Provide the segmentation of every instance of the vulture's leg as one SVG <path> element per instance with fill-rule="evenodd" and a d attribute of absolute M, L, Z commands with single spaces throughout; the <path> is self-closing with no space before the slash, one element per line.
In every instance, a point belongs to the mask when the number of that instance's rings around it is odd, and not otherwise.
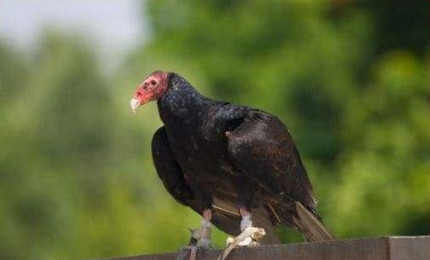
<path fill-rule="evenodd" d="M 251 212 L 249 211 L 244 207 L 239 207 L 239 212 L 241 216 L 240 228 L 242 232 L 248 227 L 252 227 Z"/>
<path fill-rule="evenodd" d="M 237 246 L 258 246 L 257 239 L 261 238 L 265 234 L 263 229 L 253 227 L 251 208 L 252 208 L 254 197 L 258 190 L 255 184 L 248 179 L 247 178 L 243 178 L 243 174 L 238 173 L 237 178 L 234 180 L 238 196 L 238 207 L 241 218 L 240 226 L 241 234 L 234 239 L 233 243 L 231 238 L 227 240 L 227 244 L 234 247 Z M 257 232 L 264 233 L 260 238 L 260 236 L 253 233 Z"/>
<path fill-rule="evenodd" d="M 177 257 L 176 260 L 196 260 L 197 250 L 200 249 L 212 249 L 211 238 L 211 227 L 212 209 L 205 209 L 202 214 L 203 218 L 201 227 L 196 229 L 190 229 L 191 237 L 188 246 L 182 248 Z"/>
<path fill-rule="evenodd" d="M 234 238 L 228 237 L 226 242 L 227 248 L 233 248 L 237 246 L 244 247 L 254 247 L 259 246 L 258 240 L 265 236 L 265 232 L 263 228 L 253 227 L 253 223 L 251 219 L 252 215 L 250 211 L 249 211 L 244 207 L 239 207 L 239 211 L 242 218 L 240 224 L 241 234 Z"/>
<path fill-rule="evenodd" d="M 252 218 L 251 212 L 249 211 L 244 207 L 239 207 L 239 211 L 241 216 L 240 228 L 243 235 L 244 234 L 246 229 L 252 227 L 252 221 L 251 216 Z M 257 246 L 258 244 L 257 242 L 252 239 L 250 235 L 248 236 L 246 236 L 243 240 L 238 243 L 238 246 Z"/>
<path fill-rule="evenodd" d="M 208 209 L 203 210 L 203 218 L 200 231 L 200 238 L 197 243 L 197 247 L 200 248 L 210 249 L 212 248 L 211 239 L 211 221 L 210 223 L 212 216 L 212 209 L 206 208 Z"/>

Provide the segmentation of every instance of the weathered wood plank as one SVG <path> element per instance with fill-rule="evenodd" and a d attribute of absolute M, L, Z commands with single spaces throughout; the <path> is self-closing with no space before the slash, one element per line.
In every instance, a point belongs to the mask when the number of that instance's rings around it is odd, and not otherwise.
<path fill-rule="evenodd" d="M 256 248 L 242 248 L 236 249 L 229 255 L 228 260 L 233 260 L 246 259 L 250 260 L 271 259 L 278 259 L 291 260 L 295 259 L 308 260 L 326 259 L 335 260 L 347 259 L 354 260 L 398 260 L 402 259 L 421 260 L 430 260 L 430 236 L 418 236 L 416 237 L 392 237 L 370 238 L 350 239 L 326 242 L 288 244 L 267 246 Z M 124 257 L 112 259 L 110 260 L 175 260 L 178 253 L 167 253 L 167 254 Z M 222 250 L 204 250 L 197 253 L 197 260 L 214 260 L 221 254 Z"/>
<path fill-rule="evenodd" d="M 418 260 L 425 259 L 430 260 L 430 236 L 418 236 L 414 237 L 389 237 L 390 249 L 390 260 L 400 260 L 404 259 L 413 260 Z"/>

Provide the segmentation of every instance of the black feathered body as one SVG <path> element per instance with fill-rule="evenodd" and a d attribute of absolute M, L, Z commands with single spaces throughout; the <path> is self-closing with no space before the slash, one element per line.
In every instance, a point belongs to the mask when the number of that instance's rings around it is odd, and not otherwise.
<path fill-rule="evenodd" d="M 237 210 L 238 206 L 244 206 L 252 211 L 254 224 L 265 228 L 269 235 L 267 239 L 269 243 L 279 242 L 276 237 L 271 237 L 273 225 L 298 226 L 293 219 L 297 214 L 294 202 L 298 201 L 314 215 L 316 203 L 312 192 L 312 188 L 295 145 L 286 127 L 278 118 L 260 110 L 211 100 L 198 93 L 187 81 L 176 74 L 172 74 L 169 81 L 169 90 L 158 100 L 159 114 L 165 126 L 158 130 L 153 139 L 153 150 L 154 162 L 158 173 L 167 189 L 179 202 L 192 208 L 200 214 L 206 208 L 214 208 L 213 223 L 226 232 L 233 235 L 238 234 L 240 217 Z"/>

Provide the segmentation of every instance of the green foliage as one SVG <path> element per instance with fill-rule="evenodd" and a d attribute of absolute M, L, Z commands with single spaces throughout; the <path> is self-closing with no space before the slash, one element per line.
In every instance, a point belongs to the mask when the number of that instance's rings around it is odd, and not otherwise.
<path fill-rule="evenodd" d="M 90 47 L 74 35 L 46 32 L 32 55 L 20 52 L 2 40 L 0 46 L 1 117 L 2 122 L 0 204 L 0 259 L 76 259 L 174 251 L 189 240 L 187 228 L 199 225 L 200 216 L 177 204 L 165 191 L 155 173 L 150 153 L 151 136 L 160 125 L 155 104 L 149 104 L 136 115 L 129 113 L 128 102 L 136 84 L 153 69 L 173 70 L 186 77 L 204 94 L 215 98 L 258 107 L 278 116 L 288 125 L 298 145 L 320 203 L 319 212 L 336 235 L 341 238 L 377 235 L 405 235 L 428 234 L 430 176 L 429 172 L 430 138 L 427 54 L 428 50 L 425 4 L 382 1 L 377 5 L 344 1 L 146 1 L 153 34 L 148 43 L 132 51 L 122 68 L 109 75 L 102 74 Z M 282 229 L 278 231 L 285 241 L 297 241 L 301 237 L 292 230 Z M 215 235 L 216 246 L 222 247 L 225 235 L 217 231 Z"/>

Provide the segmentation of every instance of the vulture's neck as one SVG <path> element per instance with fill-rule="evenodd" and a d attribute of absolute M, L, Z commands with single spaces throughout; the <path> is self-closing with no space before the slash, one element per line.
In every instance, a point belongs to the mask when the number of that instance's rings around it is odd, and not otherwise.
<path fill-rule="evenodd" d="M 157 102 L 159 110 L 160 116 L 165 125 L 174 124 L 177 126 L 184 125 L 194 125 L 199 124 L 202 115 L 208 111 L 211 101 L 199 93 L 183 78 L 175 74 L 170 76 L 169 84 L 169 88 L 163 96 Z"/>

